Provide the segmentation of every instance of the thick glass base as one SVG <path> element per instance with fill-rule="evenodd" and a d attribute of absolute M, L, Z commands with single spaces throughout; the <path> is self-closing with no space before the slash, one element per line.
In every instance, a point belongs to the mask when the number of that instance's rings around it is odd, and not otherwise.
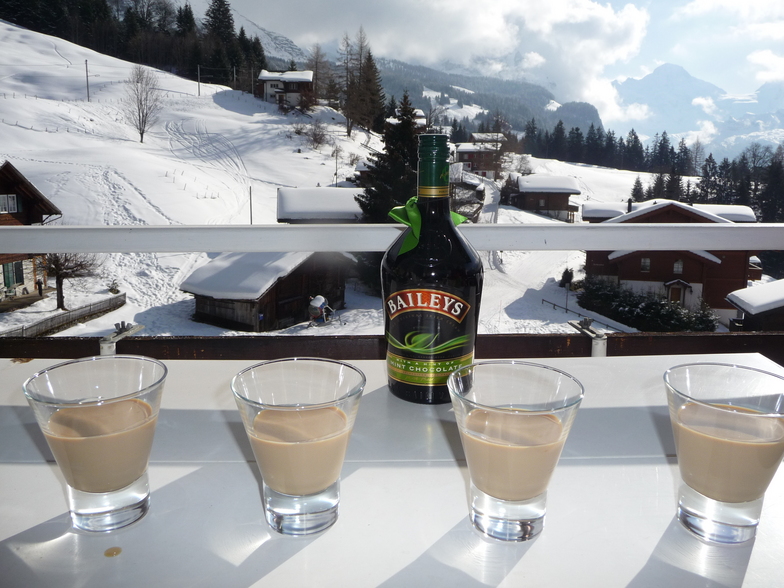
<path fill-rule="evenodd" d="M 741 543 L 754 538 L 762 509 L 763 498 L 748 502 L 740 503 L 729 503 L 717 501 L 709 498 L 683 484 L 680 489 L 677 516 L 684 527 L 699 537 L 707 541 L 719 543 Z"/>
<path fill-rule="evenodd" d="M 97 532 L 103 532 L 118 529 L 131 524 L 143 517 L 149 509 L 150 495 L 147 472 L 128 487 L 116 491 L 103 493 L 94 493 L 84 492 L 68 487 L 68 497 L 72 522 L 75 527 L 86 531 Z"/>
<path fill-rule="evenodd" d="M 481 491 L 471 483 L 471 507 L 470 518 L 473 525 L 481 532 L 495 539 L 506 541 L 527 541 L 537 536 L 543 530 L 546 508 L 546 492 L 529 500 L 519 501 L 506 501 L 495 498 Z"/>
<path fill-rule="evenodd" d="M 339 496 L 339 480 L 320 493 L 305 496 L 287 495 L 275 491 L 263 483 L 263 490 L 266 520 L 272 529 L 279 533 L 289 535 L 306 535 L 320 532 L 332 526 L 338 518 Z"/>

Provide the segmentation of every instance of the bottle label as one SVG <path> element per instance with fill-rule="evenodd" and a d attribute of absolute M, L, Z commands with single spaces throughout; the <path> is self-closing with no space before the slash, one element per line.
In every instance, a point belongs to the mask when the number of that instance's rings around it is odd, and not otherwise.
<path fill-rule="evenodd" d="M 450 373 L 472 362 L 474 345 L 472 321 L 466 321 L 473 307 L 461 297 L 442 291 L 430 289 L 406 289 L 394 293 L 385 299 L 385 309 L 387 316 L 387 363 L 389 376 L 398 381 L 414 385 L 429 386 L 444 385 Z"/>

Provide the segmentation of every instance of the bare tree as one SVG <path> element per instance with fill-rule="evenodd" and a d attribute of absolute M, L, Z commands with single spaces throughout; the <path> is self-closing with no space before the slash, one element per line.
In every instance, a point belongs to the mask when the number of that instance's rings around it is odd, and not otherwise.
<path fill-rule="evenodd" d="M 144 136 L 148 129 L 157 122 L 159 114 L 162 108 L 162 94 L 159 88 L 157 75 L 151 70 L 136 64 L 132 69 L 130 78 L 127 82 L 125 105 L 130 124 L 139 132 L 141 142 L 143 143 Z"/>
<path fill-rule="evenodd" d="M 102 265 L 102 261 L 96 254 L 78 253 L 51 253 L 40 259 L 40 269 L 46 272 L 48 276 L 55 279 L 56 290 L 57 308 L 61 310 L 66 310 L 64 295 L 64 281 L 71 278 L 86 277 L 94 275 Z"/>

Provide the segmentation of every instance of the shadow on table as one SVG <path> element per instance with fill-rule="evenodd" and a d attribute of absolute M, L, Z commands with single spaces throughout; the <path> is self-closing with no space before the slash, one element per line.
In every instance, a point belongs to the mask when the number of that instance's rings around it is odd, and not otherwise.
<path fill-rule="evenodd" d="M 522 543 L 512 542 L 507 543 L 487 538 L 474 529 L 466 517 L 462 520 L 418 558 L 379 586 L 382 588 L 426 586 L 430 588 L 451 587 L 469 588 L 476 587 L 498 586 L 525 555 L 538 539 Z"/>
<path fill-rule="evenodd" d="M 755 540 L 736 545 L 709 544 L 698 539 L 683 527 L 677 519 L 673 519 L 645 565 L 626 588 L 658 588 L 664 586 L 676 586 L 680 588 L 740 588 L 743 583 Z"/>
<path fill-rule="evenodd" d="M 252 463 L 214 464 L 205 465 L 153 492 L 150 511 L 137 523 L 110 533 L 89 533 L 73 530 L 68 512 L 0 542 L 0 586 L 47 588 L 51 587 L 80 586 L 87 588 L 113 586 L 178 586 L 219 588 L 248 588 L 304 549 L 322 535 L 305 538 L 286 537 L 272 532 L 264 519 L 257 468 Z M 107 550 L 121 551 L 114 557 L 106 556 Z"/>

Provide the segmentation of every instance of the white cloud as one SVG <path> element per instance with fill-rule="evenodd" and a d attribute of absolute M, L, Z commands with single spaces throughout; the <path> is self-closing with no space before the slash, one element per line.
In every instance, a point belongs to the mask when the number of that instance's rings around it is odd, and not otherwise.
<path fill-rule="evenodd" d="M 784 19 L 784 4 L 776 1 L 766 0 L 744 0 L 740 2 L 736 0 L 694 0 L 674 10 L 673 18 L 686 18 L 715 13 L 741 20 L 745 22 L 769 22 L 775 20 Z"/>
<path fill-rule="evenodd" d="M 688 145 L 692 145 L 697 139 L 704 145 L 710 144 L 715 137 L 719 134 L 719 132 L 714 123 L 710 121 L 699 121 L 699 130 L 687 132 L 683 137 Z"/>
<path fill-rule="evenodd" d="M 784 56 L 778 55 L 772 51 L 767 49 L 753 52 L 747 56 L 747 60 L 752 64 L 758 68 L 755 78 L 762 83 L 776 81 L 784 81 Z"/>
<path fill-rule="evenodd" d="M 526 70 L 534 69 L 541 66 L 546 63 L 546 59 L 538 53 L 534 52 L 527 52 L 523 57 L 521 64 L 522 67 Z"/>
<path fill-rule="evenodd" d="M 708 97 L 697 97 L 692 100 L 692 104 L 701 108 L 707 114 L 712 116 L 718 113 L 718 109 L 714 102 L 712 98 Z"/>

